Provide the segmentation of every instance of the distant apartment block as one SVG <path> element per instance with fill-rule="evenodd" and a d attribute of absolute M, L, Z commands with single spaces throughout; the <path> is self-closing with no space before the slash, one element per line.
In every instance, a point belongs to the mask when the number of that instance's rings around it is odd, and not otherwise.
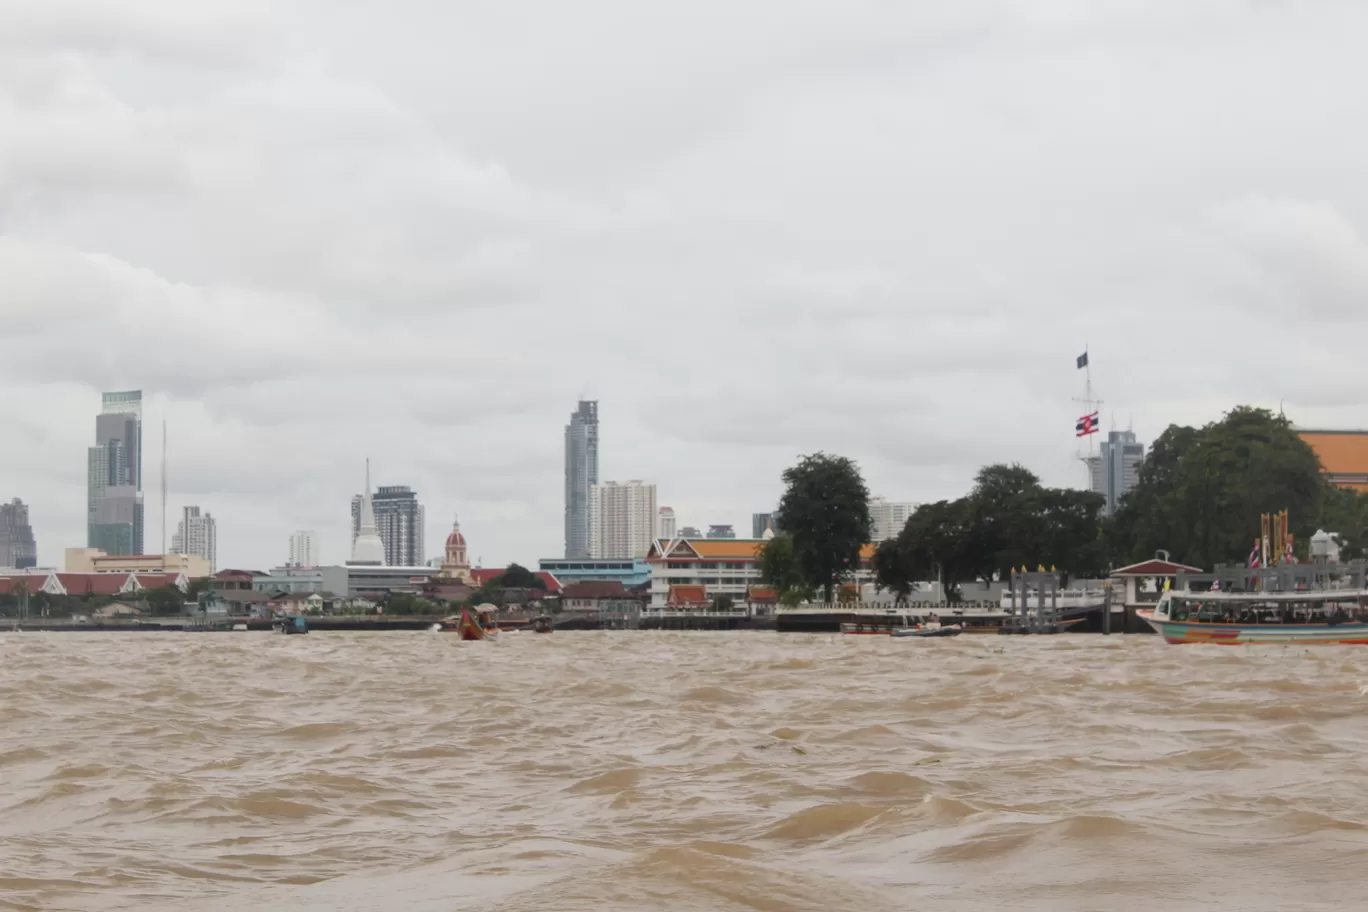
<path fill-rule="evenodd" d="M 870 500 L 869 505 L 872 527 L 872 539 L 877 542 L 895 538 L 900 534 L 910 516 L 915 512 L 919 504 L 908 502 L 891 502 L 881 497 L 875 497 Z"/>
<path fill-rule="evenodd" d="M 628 559 L 645 556 L 656 536 L 658 517 L 656 486 L 636 479 L 621 483 L 612 481 L 594 485 L 590 488 L 589 509 L 590 557 L 600 559 Z"/>
<path fill-rule="evenodd" d="M 289 537 L 289 556 L 286 566 L 295 568 L 310 567 L 315 567 L 319 565 L 319 558 L 316 532 L 312 530 L 299 530 Z"/>
<path fill-rule="evenodd" d="M 142 396 L 140 391 L 105 392 L 102 397 L 102 410 L 96 420 L 96 445 L 88 449 L 87 545 L 111 555 L 138 555 L 144 551 L 144 511 L 142 481 Z"/>
<path fill-rule="evenodd" d="M 1144 459 L 1145 448 L 1132 431 L 1111 431 L 1100 446 L 1100 455 L 1085 458 L 1090 478 L 1090 489 L 1104 498 L 1104 515 L 1111 515 L 1117 510 L 1123 496 L 1138 484 L 1139 472 Z"/>
<path fill-rule="evenodd" d="M 709 526 L 709 530 L 706 536 L 709 539 L 735 539 L 736 535 L 733 526 L 729 524 L 714 524 Z"/>
<path fill-rule="evenodd" d="M 385 564 L 392 567 L 421 567 L 426 565 L 424 541 L 425 510 L 419 502 L 416 493 L 408 486 L 397 485 L 393 486 L 380 486 L 371 498 L 377 532 L 384 546 Z M 355 495 L 352 500 L 352 530 L 353 544 L 360 530 L 363 495 Z"/>
<path fill-rule="evenodd" d="M 29 517 L 29 508 L 20 499 L 16 498 L 9 503 L 0 505 L 0 567 L 18 569 L 34 568 L 37 564 L 36 543 Z"/>
<path fill-rule="evenodd" d="M 671 506 L 661 506 L 658 512 L 658 522 L 657 537 L 668 541 L 675 537 L 677 529 L 677 521 L 675 512 Z"/>
<path fill-rule="evenodd" d="M 209 512 L 201 513 L 199 506 L 185 506 L 176 533 L 172 536 L 171 553 L 196 556 L 207 562 L 211 573 L 216 571 L 216 522 Z"/>
<path fill-rule="evenodd" d="M 778 534 L 778 530 L 775 524 L 773 513 L 754 513 L 752 516 L 752 539 L 763 539 L 768 531 L 773 534 Z"/>

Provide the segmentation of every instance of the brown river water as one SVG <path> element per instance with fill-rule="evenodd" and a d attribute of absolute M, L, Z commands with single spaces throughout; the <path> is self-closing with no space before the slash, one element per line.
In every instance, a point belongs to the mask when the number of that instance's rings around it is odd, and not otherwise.
<path fill-rule="evenodd" d="M 0 634 L 0 910 L 412 910 L 752 912 L 942 910 L 1331 910 L 1368 908 L 1368 649 L 1170 646 L 1151 636 L 964 637 L 935 641 L 762 633 L 579 633 L 507 634 L 498 643 L 461 643 L 448 634 Z"/>

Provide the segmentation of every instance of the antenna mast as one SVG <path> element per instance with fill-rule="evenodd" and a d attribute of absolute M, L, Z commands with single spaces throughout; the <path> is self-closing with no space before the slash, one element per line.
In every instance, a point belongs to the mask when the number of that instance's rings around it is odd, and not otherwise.
<path fill-rule="evenodd" d="M 1098 411 L 1098 406 L 1102 405 L 1102 400 L 1095 398 L 1091 378 L 1091 368 L 1088 348 L 1086 342 L 1083 355 L 1079 359 L 1079 367 L 1085 371 L 1085 394 L 1083 398 L 1073 400 L 1083 405 L 1084 409 L 1084 416 L 1079 420 L 1084 421 Z M 1094 456 L 1094 443 L 1093 438 L 1096 433 L 1096 422 L 1091 431 L 1084 435 L 1088 440 L 1088 454 L 1084 456 L 1081 450 L 1081 443 L 1078 458 L 1086 463 Z"/>

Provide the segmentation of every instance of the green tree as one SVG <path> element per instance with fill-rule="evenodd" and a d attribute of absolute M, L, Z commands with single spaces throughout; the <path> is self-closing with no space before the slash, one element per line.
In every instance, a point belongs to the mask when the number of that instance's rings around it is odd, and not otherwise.
<path fill-rule="evenodd" d="M 825 601 L 831 602 L 837 585 L 860 567 L 862 549 L 871 538 L 871 521 L 868 503 L 869 493 L 858 467 L 851 459 L 819 453 L 801 458 L 798 464 L 785 470 L 782 477 L 786 487 L 777 512 L 776 523 L 792 541 L 794 562 L 800 579 L 805 585 L 822 590 Z"/>
<path fill-rule="evenodd" d="M 1265 410 L 1241 406 L 1200 429 L 1170 427 L 1156 442 L 1135 489 L 1125 497 L 1106 535 L 1116 563 L 1140 560 L 1163 548 L 1177 560 L 1204 567 L 1243 559 L 1260 531 L 1260 515 L 1288 509 L 1297 541 L 1304 543 L 1319 523 L 1323 509 L 1335 507 L 1336 497 L 1322 476 L 1320 462 L 1312 449 L 1300 438 L 1285 417 Z"/>
<path fill-rule="evenodd" d="M 545 583 L 532 571 L 516 563 L 511 563 L 500 576 L 496 578 L 501 588 L 545 589 Z"/>
<path fill-rule="evenodd" d="M 151 614 L 155 616 L 174 616 L 184 613 L 185 603 L 185 596 L 178 587 L 172 585 L 148 590 L 143 593 L 143 598 Z"/>
<path fill-rule="evenodd" d="M 781 592 L 803 584 L 794 553 L 793 540 L 787 535 L 776 535 L 760 547 L 759 558 L 760 571 L 762 580 Z"/>

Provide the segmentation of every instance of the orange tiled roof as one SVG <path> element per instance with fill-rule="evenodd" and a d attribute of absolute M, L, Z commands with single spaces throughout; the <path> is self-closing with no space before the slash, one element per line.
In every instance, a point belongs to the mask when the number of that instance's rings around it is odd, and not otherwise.
<path fill-rule="evenodd" d="M 1343 474 L 1368 476 L 1368 431 L 1298 431 L 1299 435 L 1317 454 L 1326 473 L 1333 475 Z"/>
<path fill-rule="evenodd" d="M 758 556 L 760 547 L 763 543 L 758 541 L 729 539 L 690 539 L 687 543 L 703 558 L 728 558 L 744 560 L 754 559 Z"/>
<path fill-rule="evenodd" d="M 705 586 L 691 584 L 671 585 L 667 598 L 667 604 L 673 606 L 698 605 L 705 605 L 709 603 Z"/>

